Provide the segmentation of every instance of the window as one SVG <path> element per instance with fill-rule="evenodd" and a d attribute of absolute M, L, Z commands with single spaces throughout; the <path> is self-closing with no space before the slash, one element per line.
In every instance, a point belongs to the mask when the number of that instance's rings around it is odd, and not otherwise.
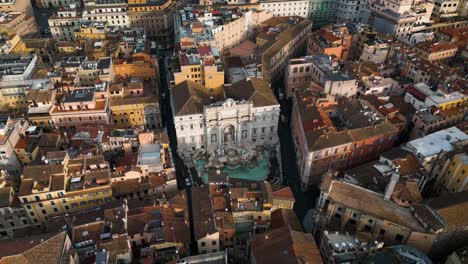
<path fill-rule="evenodd" d="M 205 242 L 201 242 L 201 246 L 204 247 L 206 246 L 206 243 Z"/>
<path fill-rule="evenodd" d="M 398 234 L 395 236 L 395 241 L 400 242 L 402 242 L 404 237 L 402 235 Z"/>
<path fill-rule="evenodd" d="M 247 130 L 242 130 L 242 138 L 245 139 L 247 138 Z"/>
<path fill-rule="evenodd" d="M 212 241 L 212 246 L 216 246 L 217 242 L 218 241 Z"/>

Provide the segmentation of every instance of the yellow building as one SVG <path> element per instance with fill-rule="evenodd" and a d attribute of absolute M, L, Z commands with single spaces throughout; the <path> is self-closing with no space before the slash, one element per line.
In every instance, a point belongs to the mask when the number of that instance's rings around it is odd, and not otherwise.
<path fill-rule="evenodd" d="M 4 54 L 11 54 L 11 53 L 15 54 L 15 52 L 14 51 L 20 47 L 24 46 L 24 44 L 22 38 L 17 34 L 12 34 L 3 40 L 5 41 L 4 45 L 1 48 L 1 53 Z"/>
<path fill-rule="evenodd" d="M 113 60 L 113 64 L 114 76 L 119 76 L 123 78 L 134 78 L 142 80 L 149 80 L 154 79 L 159 80 L 159 71 L 158 62 L 148 54 L 142 53 L 136 53 L 126 60 L 118 59 Z"/>
<path fill-rule="evenodd" d="M 204 70 L 203 74 L 205 86 L 208 88 L 215 88 L 223 85 L 224 83 L 224 71 L 221 65 L 211 65 L 209 66 L 205 64 L 203 68 Z"/>
<path fill-rule="evenodd" d="M 27 118 L 30 124 L 36 126 L 50 130 L 53 130 L 55 127 L 50 116 L 49 112 L 55 102 L 55 97 L 57 91 L 49 89 L 46 90 L 32 89 L 27 92 L 26 98 L 28 101 L 29 105 Z"/>
<path fill-rule="evenodd" d="M 216 88 L 222 86 L 224 83 L 224 70 L 220 60 L 219 59 L 219 55 L 216 49 L 211 48 L 207 46 L 200 46 L 195 49 L 191 49 L 179 54 L 178 58 L 175 59 L 172 66 L 174 71 L 174 86 L 187 80 L 190 80 L 198 83 L 202 83 L 206 88 Z"/>
<path fill-rule="evenodd" d="M 75 37 L 75 43 L 74 45 L 81 48 L 82 52 L 86 56 L 91 60 L 97 60 L 102 57 L 108 57 L 114 55 L 114 57 L 118 57 L 119 52 L 118 48 L 118 39 L 119 33 L 111 30 L 107 22 L 101 22 L 91 21 L 80 25 L 79 31 L 74 33 Z M 71 47 L 67 47 L 67 51 L 72 51 Z"/>
<path fill-rule="evenodd" d="M 110 31 L 109 30 L 107 22 L 86 22 L 80 25 L 79 31 L 78 31 L 74 33 L 76 41 L 77 40 L 84 40 L 84 41 L 92 39 L 93 40 L 102 40 L 106 39 L 107 36 Z"/>
<path fill-rule="evenodd" d="M 449 94 L 442 99 L 438 101 L 434 102 L 439 104 L 436 105 L 443 110 L 458 109 L 460 109 L 468 106 L 468 97 L 463 95 L 463 94 L 458 92 L 454 92 L 450 94 Z M 430 97 L 431 100 L 434 97 Z"/>
<path fill-rule="evenodd" d="M 71 41 L 60 41 L 58 42 L 57 43 L 57 50 L 59 54 L 71 54 L 76 55 L 78 51 L 75 44 Z"/>
<path fill-rule="evenodd" d="M 26 166 L 23 171 L 22 176 L 22 180 L 18 194 L 18 196 L 28 216 L 33 224 L 41 224 L 47 222 L 53 216 L 85 210 L 100 206 L 111 200 L 112 194 L 110 183 L 110 172 L 109 167 L 103 156 L 86 157 L 74 159 L 69 159 L 67 155 L 63 165 L 46 165 Z"/>
<path fill-rule="evenodd" d="M 14 151 L 18 159 L 24 167 L 25 166 L 26 166 L 36 159 L 39 152 L 39 138 L 35 137 L 29 137 L 27 138 L 24 137 L 20 138 L 14 149 Z"/>
<path fill-rule="evenodd" d="M 25 113 L 28 109 L 28 103 L 25 92 L 27 88 L 26 86 L 19 86 L 19 85 L 15 87 L 11 86 L 6 87 L 2 87 L 0 91 L 0 111 L 4 112 L 8 111 L 18 113 Z"/>
<path fill-rule="evenodd" d="M 8 0 L 6 1 L 1 1 L 0 4 L 0 11 L 5 12 L 12 12 L 10 11 L 22 12 L 26 13 L 28 15 L 33 15 L 33 10 L 32 6 L 31 1 L 19 0 Z"/>
<path fill-rule="evenodd" d="M 6 12 L 2 14 L 2 19 L 0 19 L 0 32 L 10 34 L 17 34 L 23 37 L 30 35 L 34 35 L 38 33 L 38 27 L 35 20 L 34 16 L 28 16 L 23 13 L 19 12 Z"/>
<path fill-rule="evenodd" d="M 55 130 L 55 126 L 50 115 L 48 111 L 40 112 L 34 112 L 29 109 L 28 112 L 27 118 L 30 124 L 31 125 L 40 127 L 48 130 L 49 131 Z"/>
<path fill-rule="evenodd" d="M 155 84 L 139 82 L 132 82 L 128 83 L 113 84 L 109 89 L 110 95 L 110 106 L 114 128 L 133 128 L 137 127 L 149 129 L 154 129 L 162 127 L 162 123 L 160 115 L 158 97 L 151 90 Z"/>
<path fill-rule="evenodd" d="M 151 37 L 159 37 L 163 40 L 169 37 L 173 30 L 174 19 L 177 9 L 177 3 L 173 0 L 154 1 L 144 0 L 128 0 L 128 14 L 131 27 L 144 27 L 147 34 Z"/>
<path fill-rule="evenodd" d="M 437 180 L 439 191 L 460 192 L 468 190 L 468 154 L 464 153 L 461 153 L 448 158 L 440 171 L 438 171 Z"/>
<path fill-rule="evenodd" d="M 424 41 L 416 44 L 415 45 L 418 55 L 425 59 L 429 61 L 438 61 L 450 59 L 456 55 L 458 48 L 456 45 L 449 43 L 443 43 L 445 42 L 438 43 L 430 41 Z"/>

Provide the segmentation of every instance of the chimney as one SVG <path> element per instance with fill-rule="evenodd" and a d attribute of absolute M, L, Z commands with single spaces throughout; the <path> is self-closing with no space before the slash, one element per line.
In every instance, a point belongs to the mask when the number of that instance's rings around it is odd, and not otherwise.
<path fill-rule="evenodd" d="M 397 173 L 392 173 L 390 182 L 389 183 L 386 188 L 384 198 L 385 201 L 389 201 L 397 183 L 398 183 L 400 175 Z"/>

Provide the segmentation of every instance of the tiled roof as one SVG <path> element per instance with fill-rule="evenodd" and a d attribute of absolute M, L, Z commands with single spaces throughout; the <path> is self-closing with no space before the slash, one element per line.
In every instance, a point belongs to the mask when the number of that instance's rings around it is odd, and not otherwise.
<path fill-rule="evenodd" d="M 4 257 L 0 260 L 0 264 L 42 264 L 61 263 L 62 254 L 64 250 L 67 234 L 66 236 L 66 232 L 61 232 L 55 236 L 33 247 L 18 255 Z"/>
<path fill-rule="evenodd" d="M 172 97 L 174 101 L 175 115 L 178 116 L 198 114 L 202 114 L 204 106 L 217 101 L 224 99 L 223 91 L 221 87 L 214 89 L 209 89 L 203 86 L 202 84 L 191 81 L 185 81 L 171 88 L 172 93 Z"/>
<path fill-rule="evenodd" d="M 386 220 L 422 233 L 424 230 L 422 226 L 412 214 L 409 208 L 401 207 L 392 202 L 384 200 L 382 195 L 357 186 L 352 184 L 340 181 L 332 181 L 328 196 L 330 200 L 334 202 L 368 215 L 381 219 Z"/>
<path fill-rule="evenodd" d="M 418 48 L 425 51 L 430 52 L 441 52 L 454 49 L 457 49 L 457 46 L 449 43 L 435 43 L 429 40 L 429 41 L 420 42 L 415 45 Z"/>
<path fill-rule="evenodd" d="M 435 211 L 444 221 L 449 228 L 465 228 L 468 224 L 468 214 L 466 213 L 468 210 L 468 191 L 446 194 L 434 199 L 426 204 Z"/>
<path fill-rule="evenodd" d="M 319 251 L 312 235 L 291 230 L 286 226 L 261 234 L 257 235 L 252 239 L 251 246 L 252 256 L 257 264 L 284 263 L 322 263 Z"/>
<path fill-rule="evenodd" d="M 271 228 L 274 229 L 286 226 L 290 227 L 293 230 L 298 231 L 302 231 L 302 227 L 294 211 L 290 209 L 280 208 L 281 209 L 274 210 L 271 214 Z"/>
<path fill-rule="evenodd" d="M 108 253 L 109 251 L 109 258 L 108 263 L 119 263 L 118 258 L 119 260 L 119 255 L 130 254 L 131 254 L 131 249 L 127 234 L 121 236 L 113 237 L 112 240 L 99 244 L 99 249 L 105 249 Z"/>
<path fill-rule="evenodd" d="M 284 199 L 295 200 L 294 195 L 290 187 L 285 187 L 285 188 L 278 190 L 272 193 L 274 198 Z"/>
<path fill-rule="evenodd" d="M 255 107 L 270 106 L 279 104 L 270 87 L 268 81 L 261 79 L 253 78 L 249 80 L 245 79 L 235 83 L 231 86 L 225 88 L 226 97 L 231 98 L 235 100 L 242 101 L 240 100 L 252 101 Z"/>
<path fill-rule="evenodd" d="M 404 181 L 402 182 L 398 182 L 392 194 L 392 197 L 394 197 L 398 199 L 403 201 L 407 201 L 413 203 L 419 202 L 423 199 L 419 190 L 418 183 L 413 181 Z"/>
<path fill-rule="evenodd" d="M 194 228 L 193 233 L 194 231 L 195 241 L 203 238 L 206 236 L 217 232 L 215 224 L 214 213 L 209 193 L 209 189 L 208 185 L 205 185 L 192 188 L 193 214 Z"/>

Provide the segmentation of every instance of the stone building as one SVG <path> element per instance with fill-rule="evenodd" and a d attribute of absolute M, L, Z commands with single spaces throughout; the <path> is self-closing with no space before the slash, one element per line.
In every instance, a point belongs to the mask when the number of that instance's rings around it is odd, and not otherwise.
<path fill-rule="evenodd" d="M 398 130 L 392 123 L 387 120 L 366 101 L 362 100 L 340 100 L 336 102 L 318 97 L 310 90 L 297 90 L 293 99 L 293 107 L 291 121 L 293 140 L 295 144 L 297 161 L 301 177 L 302 185 L 305 189 L 320 182 L 323 174 L 330 168 L 341 170 L 346 169 L 376 158 L 383 152 L 391 148 L 395 142 Z"/>
<path fill-rule="evenodd" d="M 84 5 L 83 18 L 86 20 L 101 21 L 105 22 L 106 20 L 111 26 L 115 26 L 119 28 L 125 28 L 130 26 L 130 22 L 128 12 L 128 6 L 127 1 L 121 0 L 110 0 L 106 1 L 92 0 L 85 0 Z"/>
<path fill-rule="evenodd" d="M 29 36 L 30 37 L 38 33 L 38 27 L 34 17 L 25 15 L 24 13 L 18 12 L 4 12 L 0 14 L 0 32 L 10 34 L 17 34 L 21 37 Z"/>
<path fill-rule="evenodd" d="M 277 0 L 266 0 L 264 1 L 260 1 L 259 6 L 260 10 L 265 10 L 271 13 L 275 16 L 299 16 L 307 18 L 309 13 L 309 0 L 295 0 L 291 1 Z"/>
<path fill-rule="evenodd" d="M 9 186 L 8 187 L 2 186 L 0 189 L 0 239 L 13 238 L 15 234 L 15 231 L 28 229 L 32 227 L 30 222 L 26 214 L 26 212 L 21 205 L 13 189 L 13 187 Z M 2 185 L 6 185 L 4 181 Z"/>
<path fill-rule="evenodd" d="M 337 62 L 332 60 L 330 56 L 322 54 L 313 55 L 290 60 L 290 61 L 285 74 L 285 87 L 287 95 L 292 96 L 294 90 L 306 86 L 312 81 L 321 86 L 326 94 L 338 97 L 354 97 L 357 93 L 357 81 L 353 76 L 340 69 Z"/>
<path fill-rule="evenodd" d="M 256 50 L 257 61 L 260 65 L 263 78 L 270 81 L 274 84 L 283 82 L 285 72 L 287 69 L 287 64 L 290 59 L 304 54 L 306 49 L 308 36 L 312 28 L 312 22 L 299 16 L 291 17 L 274 17 L 261 24 L 261 32 L 256 36 L 257 52 Z"/>
<path fill-rule="evenodd" d="M 238 148 L 245 146 L 275 146 L 278 142 L 277 130 L 280 107 L 269 86 L 267 81 L 259 79 L 252 79 L 238 82 L 229 87 L 224 88 L 208 89 L 201 84 L 190 81 L 185 81 L 172 88 L 172 106 L 178 143 L 178 151 L 186 154 L 190 154 L 199 149 L 205 149 L 209 151 L 213 151 L 224 146 L 234 146 Z"/>
<path fill-rule="evenodd" d="M 130 0 L 128 3 L 128 14 L 131 27 L 144 27 L 149 37 L 168 38 L 174 30 L 174 17 L 176 13 L 176 1 L 172 0 L 159 1 L 147 0 Z"/>
<path fill-rule="evenodd" d="M 108 100 L 107 98 L 103 99 L 97 97 L 93 88 L 86 88 L 84 89 L 79 89 L 75 90 L 69 94 L 65 94 L 60 102 L 52 107 L 49 113 L 56 128 L 63 129 L 70 128 L 68 129 L 73 129 L 80 125 L 94 122 L 98 124 L 106 125 L 110 124 L 110 110 Z"/>

